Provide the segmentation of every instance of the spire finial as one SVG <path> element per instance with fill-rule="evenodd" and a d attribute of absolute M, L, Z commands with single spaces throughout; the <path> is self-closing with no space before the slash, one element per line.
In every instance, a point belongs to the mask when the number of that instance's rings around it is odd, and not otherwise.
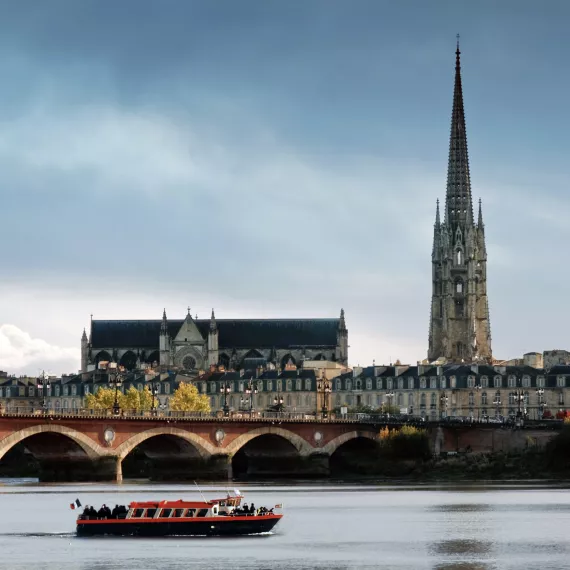
<path fill-rule="evenodd" d="M 191 309 L 189 305 L 187 308 L 187 316 L 191 317 Z"/>
<path fill-rule="evenodd" d="M 436 227 L 439 227 L 440 225 L 440 216 L 439 201 L 439 197 L 436 201 L 436 219 L 435 223 Z"/>
<path fill-rule="evenodd" d="M 478 219 L 478 227 L 481 228 L 483 227 L 482 205 L 482 201 L 481 198 L 479 198 L 479 202 Z"/>
<path fill-rule="evenodd" d="M 163 310 L 163 320 L 166 320 L 167 319 L 166 314 L 165 307 Z"/>

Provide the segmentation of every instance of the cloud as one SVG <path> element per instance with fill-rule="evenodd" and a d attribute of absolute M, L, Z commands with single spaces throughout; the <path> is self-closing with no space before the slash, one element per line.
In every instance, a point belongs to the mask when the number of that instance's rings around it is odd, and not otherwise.
<path fill-rule="evenodd" d="M 0 365 L 2 369 L 14 374 L 25 374 L 36 376 L 39 370 L 43 369 L 47 372 L 59 374 L 63 371 L 68 373 L 77 371 L 80 357 L 79 349 L 71 348 L 65 348 L 53 345 L 39 338 L 34 338 L 16 326 L 9 324 L 2 324 L 0 328 Z"/>

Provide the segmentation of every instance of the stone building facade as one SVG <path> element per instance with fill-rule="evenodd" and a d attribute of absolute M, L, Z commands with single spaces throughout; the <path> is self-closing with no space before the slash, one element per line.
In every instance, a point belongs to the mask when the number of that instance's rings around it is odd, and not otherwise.
<path fill-rule="evenodd" d="M 217 320 L 213 310 L 210 319 L 194 319 L 189 312 L 184 320 L 169 320 L 164 311 L 162 320 L 92 320 L 89 335 L 84 330 L 81 342 L 81 371 L 94 370 L 100 361 L 116 361 L 128 370 L 141 369 L 146 365 L 166 369 L 193 371 L 206 370 L 212 365 L 222 366 L 227 370 L 237 370 L 270 364 L 283 370 L 288 363 L 299 365 L 306 360 L 332 360 L 345 365 L 348 361 L 348 333 L 343 309 L 339 318 L 325 319 L 245 319 Z"/>
<path fill-rule="evenodd" d="M 481 201 L 479 200 L 478 221 L 474 221 L 461 76 L 459 45 L 456 52 L 456 65 L 448 167 L 446 197 L 443 223 L 440 218 L 439 201 L 437 201 L 432 254 L 432 294 L 429 335 L 428 361 L 433 362 L 438 360 L 457 363 L 477 361 L 491 363 L 492 359 L 490 321 L 487 293 L 487 257 Z"/>

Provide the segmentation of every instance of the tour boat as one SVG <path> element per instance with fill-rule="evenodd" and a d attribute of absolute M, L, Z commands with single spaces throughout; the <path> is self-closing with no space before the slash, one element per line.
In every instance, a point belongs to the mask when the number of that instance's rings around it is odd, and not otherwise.
<path fill-rule="evenodd" d="M 157 501 L 131 502 L 128 507 L 115 507 L 112 512 L 104 505 L 98 512 L 88 506 L 77 520 L 77 536 L 89 536 L 114 535 L 119 536 L 220 536 L 260 534 L 270 532 L 283 515 L 274 513 L 272 509 L 258 508 L 251 512 L 251 507 L 241 507 L 243 496 L 238 492 L 221 499 L 194 501 L 179 500 L 175 501 Z M 282 505 L 276 505 L 274 509 L 280 509 Z"/>

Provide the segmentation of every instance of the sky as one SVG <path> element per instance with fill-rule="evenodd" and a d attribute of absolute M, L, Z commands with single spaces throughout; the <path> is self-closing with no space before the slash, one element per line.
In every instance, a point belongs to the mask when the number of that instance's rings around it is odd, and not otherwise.
<path fill-rule="evenodd" d="M 350 364 L 413 363 L 426 357 L 431 289 L 431 249 L 436 198 L 444 200 L 457 33 L 461 35 L 463 82 L 473 197 L 482 199 L 488 251 L 488 288 L 494 356 L 509 359 L 527 352 L 570 347 L 566 325 L 570 318 L 568 245 L 570 241 L 569 155 L 570 45 L 566 27 L 570 10 L 568 1 L 494 1 L 272 0 L 119 0 L 1 0 L 0 5 L 0 208 L 4 240 L 0 240 L 0 370 L 21 374 L 74 372 L 79 368 L 80 337 L 90 318 L 160 318 L 164 307 L 171 318 L 184 318 L 188 305 L 198 317 L 238 318 L 337 317 L 344 307 L 348 326 Z"/>

